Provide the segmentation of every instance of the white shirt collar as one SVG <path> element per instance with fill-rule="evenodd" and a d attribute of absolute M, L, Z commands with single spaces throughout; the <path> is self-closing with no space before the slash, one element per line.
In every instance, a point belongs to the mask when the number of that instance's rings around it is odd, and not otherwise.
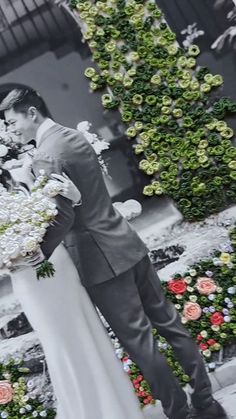
<path fill-rule="evenodd" d="M 37 148 L 38 148 L 41 142 L 42 137 L 46 131 L 47 131 L 53 126 L 56 124 L 52 119 L 48 118 L 47 117 L 39 127 L 36 133 L 36 144 Z"/>

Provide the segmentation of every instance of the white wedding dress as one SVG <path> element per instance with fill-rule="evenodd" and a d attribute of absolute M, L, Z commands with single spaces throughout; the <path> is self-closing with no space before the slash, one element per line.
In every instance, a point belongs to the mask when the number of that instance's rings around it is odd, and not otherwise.
<path fill-rule="evenodd" d="M 97 313 L 88 296 L 85 288 L 81 285 L 78 273 L 68 253 L 63 245 L 59 245 L 52 255 L 51 259 L 56 270 L 55 277 L 37 280 L 34 269 L 30 268 L 12 274 L 13 289 L 20 302 L 25 313 L 33 328 L 37 332 L 45 353 L 51 379 L 58 403 L 57 419 L 140 419 L 144 418 L 130 381 L 123 369 L 121 362 L 117 359 L 111 342 L 99 318 Z"/>

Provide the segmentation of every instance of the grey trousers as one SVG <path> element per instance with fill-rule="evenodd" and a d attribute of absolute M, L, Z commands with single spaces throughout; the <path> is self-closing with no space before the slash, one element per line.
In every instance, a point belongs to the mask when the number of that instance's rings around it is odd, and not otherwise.
<path fill-rule="evenodd" d="M 152 328 L 157 328 L 160 335 L 164 337 L 173 348 L 177 359 L 191 379 L 190 384 L 193 390 L 192 399 L 193 406 L 197 408 L 210 405 L 213 399 L 211 385 L 202 358 L 196 345 L 181 322 L 180 317 L 172 303 L 166 299 L 163 293 L 161 283 L 152 265 L 148 256 L 135 265 L 132 269 L 109 281 L 87 288 L 90 297 L 94 303 L 100 310 L 127 352 L 140 369 L 146 380 L 150 384 L 153 396 L 161 401 L 166 416 L 171 419 L 183 419 L 187 416 L 188 410 L 186 395 L 167 363 L 165 356 L 160 353 L 152 332 Z"/>

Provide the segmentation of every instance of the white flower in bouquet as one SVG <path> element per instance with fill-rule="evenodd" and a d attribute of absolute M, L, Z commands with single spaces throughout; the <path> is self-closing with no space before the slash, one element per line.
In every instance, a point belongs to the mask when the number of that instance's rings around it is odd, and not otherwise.
<path fill-rule="evenodd" d="M 5 157 L 8 153 L 8 146 L 7 148 L 4 144 L 0 144 L 0 158 L 3 157 Z"/>
<path fill-rule="evenodd" d="M 33 237 L 27 237 L 23 239 L 22 243 L 22 247 L 23 251 L 28 252 L 26 253 L 36 252 L 38 248 L 38 244 L 37 240 Z"/>

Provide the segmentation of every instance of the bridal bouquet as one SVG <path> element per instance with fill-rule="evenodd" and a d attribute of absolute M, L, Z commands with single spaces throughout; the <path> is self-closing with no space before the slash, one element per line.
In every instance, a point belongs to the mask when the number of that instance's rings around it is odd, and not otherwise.
<path fill-rule="evenodd" d="M 55 204 L 51 198 L 55 197 L 60 192 L 61 188 L 60 182 L 53 180 L 49 180 L 45 175 L 42 170 L 40 175 L 36 180 L 33 188 L 31 192 L 28 196 L 24 193 L 20 192 L 13 192 L 7 191 L 5 187 L 0 183 L 0 269 L 8 268 L 14 270 L 14 262 L 20 257 L 25 257 L 29 255 L 33 255 L 39 248 L 49 225 L 53 222 L 58 212 Z M 45 260 L 37 269 L 37 275 L 38 279 L 41 277 L 53 276 L 54 272 L 53 264 Z"/>

